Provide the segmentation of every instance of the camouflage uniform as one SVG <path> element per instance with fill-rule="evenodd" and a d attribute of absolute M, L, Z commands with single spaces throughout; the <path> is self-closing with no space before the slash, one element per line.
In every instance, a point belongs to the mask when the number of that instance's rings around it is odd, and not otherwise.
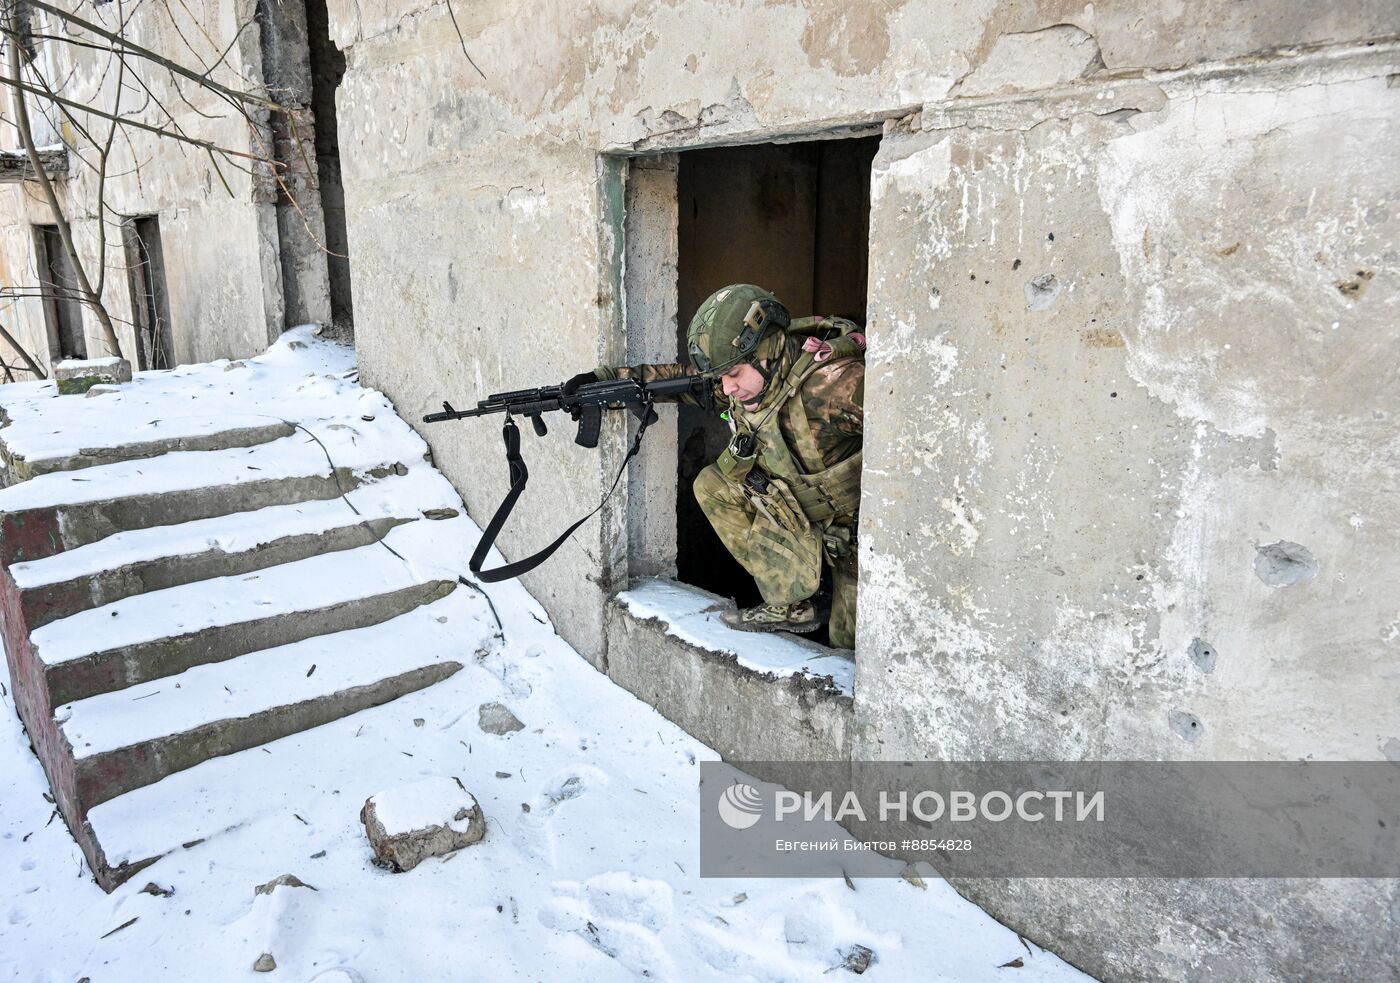
<path fill-rule="evenodd" d="M 755 433 L 757 448 L 753 458 L 739 460 L 728 451 L 698 475 L 693 487 L 698 502 L 725 546 L 752 576 L 767 604 L 784 605 L 810 598 L 818 590 L 823 560 L 833 571 L 833 595 L 829 634 L 833 646 L 853 648 L 858 574 L 854 534 L 863 436 L 864 363 L 853 344 L 839 345 L 828 360 L 818 363 L 803 350 L 804 334 L 818 325 L 847 330 L 855 326 L 835 318 L 794 320 L 790 333 L 763 340 L 757 357 L 768 359 L 771 378 L 756 409 L 748 410 L 716 389 L 718 403 L 727 403 L 731 430 Z M 596 370 L 600 378 L 635 378 L 645 382 L 691 374 L 691 368 L 678 362 Z M 825 485 L 812 483 L 811 476 L 831 478 Z M 795 399 L 788 391 L 796 383 Z"/>

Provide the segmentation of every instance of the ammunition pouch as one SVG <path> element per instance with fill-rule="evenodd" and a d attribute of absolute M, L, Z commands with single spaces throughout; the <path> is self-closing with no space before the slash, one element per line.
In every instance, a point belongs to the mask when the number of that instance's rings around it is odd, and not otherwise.
<path fill-rule="evenodd" d="M 792 536 L 816 540 L 820 530 L 807 517 L 800 506 L 787 481 L 769 474 L 761 468 L 752 468 L 739 484 L 746 499 L 764 516 Z"/>
<path fill-rule="evenodd" d="M 805 476 L 793 484 L 793 493 L 807 518 L 815 524 L 824 525 L 841 516 L 852 516 L 857 512 L 860 502 L 860 480 L 863 463 L 863 452 L 858 452 L 845 460 L 819 473 Z"/>
<path fill-rule="evenodd" d="M 768 474 L 759 467 L 748 471 L 742 482 L 746 490 L 761 497 L 770 494 L 770 480 Z"/>
<path fill-rule="evenodd" d="M 752 434 L 744 433 L 735 433 L 729 444 L 717 459 L 716 464 L 721 473 L 727 478 L 736 482 L 744 482 L 752 470 L 757 459 L 757 443 Z"/>
<path fill-rule="evenodd" d="M 854 518 L 850 525 L 829 525 L 822 533 L 822 547 L 829 563 L 834 566 L 838 562 L 851 556 L 857 550 L 857 525 Z"/>

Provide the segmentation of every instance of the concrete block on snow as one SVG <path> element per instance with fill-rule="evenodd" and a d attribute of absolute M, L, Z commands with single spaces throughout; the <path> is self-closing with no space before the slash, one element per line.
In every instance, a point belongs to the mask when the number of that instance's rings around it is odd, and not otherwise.
<path fill-rule="evenodd" d="M 481 840 L 485 833 L 484 815 L 474 797 L 455 779 L 448 777 L 431 777 L 374 795 L 365 802 L 360 817 L 375 854 L 375 862 L 395 872 L 409 871 L 427 858 L 446 855 Z"/>
<path fill-rule="evenodd" d="M 116 385 L 132 381 L 132 367 L 128 360 L 113 356 L 105 358 L 81 360 L 64 360 L 54 365 L 54 377 L 60 394 L 69 395 L 82 394 L 98 385 Z"/>

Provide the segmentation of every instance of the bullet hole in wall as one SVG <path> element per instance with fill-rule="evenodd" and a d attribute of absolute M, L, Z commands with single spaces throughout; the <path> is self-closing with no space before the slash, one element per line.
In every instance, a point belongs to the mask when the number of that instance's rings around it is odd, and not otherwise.
<path fill-rule="evenodd" d="M 1197 717 L 1187 711 L 1179 710 L 1172 710 L 1168 716 L 1169 725 L 1178 736 L 1190 743 L 1197 741 L 1204 731 L 1204 726 Z"/>
<path fill-rule="evenodd" d="M 1193 662 L 1205 673 L 1209 673 L 1214 670 L 1217 659 L 1217 652 L 1215 647 L 1210 643 L 1198 637 L 1194 639 L 1189 648 L 1188 653 Z"/>
<path fill-rule="evenodd" d="M 1316 577 L 1320 569 L 1318 562 L 1306 547 L 1293 542 L 1281 540 L 1270 544 L 1256 547 L 1257 552 L 1254 562 L 1254 570 L 1261 581 L 1267 585 L 1276 588 L 1292 586 L 1308 581 Z"/>
<path fill-rule="evenodd" d="M 1061 291 L 1060 283 L 1054 274 L 1048 273 L 1035 276 L 1025 283 L 1024 290 L 1028 309 L 1034 311 L 1046 310 L 1053 305 Z"/>

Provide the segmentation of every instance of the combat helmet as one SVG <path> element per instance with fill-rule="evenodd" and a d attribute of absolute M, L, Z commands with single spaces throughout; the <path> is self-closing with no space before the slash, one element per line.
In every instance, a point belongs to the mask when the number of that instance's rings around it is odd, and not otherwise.
<path fill-rule="evenodd" d="M 702 302 L 690 323 L 688 333 L 688 352 L 698 372 L 708 378 L 715 378 L 737 364 L 751 360 L 763 339 L 772 334 L 784 331 L 792 321 L 789 312 L 771 293 L 751 284 L 733 284 L 720 289 Z"/>

